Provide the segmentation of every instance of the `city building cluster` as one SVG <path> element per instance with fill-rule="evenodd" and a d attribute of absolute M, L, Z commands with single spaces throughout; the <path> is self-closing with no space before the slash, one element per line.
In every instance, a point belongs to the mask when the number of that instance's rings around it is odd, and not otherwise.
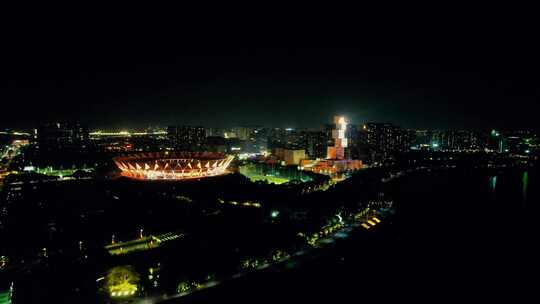
<path fill-rule="evenodd" d="M 366 166 L 377 166 L 392 163 L 398 155 L 411 151 L 472 153 L 487 152 L 506 154 L 517 157 L 535 156 L 539 148 L 538 136 L 531 130 L 447 130 L 405 129 L 391 123 L 375 122 L 351 122 L 342 116 L 336 116 L 333 121 L 318 128 L 281 128 L 247 125 L 230 128 L 219 128 L 203 126 L 173 125 L 166 127 L 153 127 L 142 130 L 90 130 L 88 126 L 75 122 L 61 122 L 47 123 L 27 132 L 1 132 L 12 139 L 2 145 L 2 158 L 0 176 L 5 177 L 10 173 L 23 170 L 33 172 L 62 172 L 64 174 L 87 171 L 121 153 L 180 151 L 221 153 L 236 156 L 239 161 L 247 160 L 274 166 L 294 166 L 299 169 L 334 176 L 360 169 Z M 19 153 L 24 145 L 25 153 Z M 231 169 L 237 168 L 233 161 Z"/>
<path fill-rule="evenodd" d="M 411 173 L 428 172 L 448 172 L 450 168 L 476 168 L 485 176 L 494 195 L 499 170 L 534 167 L 540 151 L 538 137 L 533 131 L 477 130 L 410 130 L 388 123 L 348 121 L 345 116 L 335 116 L 331 122 L 312 129 L 247 126 L 220 129 L 201 126 L 177 125 L 136 130 L 92 130 L 80 123 L 59 122 L 45 124 L 33 130 L 0 132 L 0 233 L 7 245 L 0 250 L 0 270 L 49 268 L 56 272 L 59 265 L 96 268 L 95 272 L 76 271 L 75 277 L 58 274 L 82 286 L 94 286 L 102 299 L 122 300 L 140 298 L 166 291 L 185 295 L 245 271 L 278 265 L 292 257 L 298 257 L 347 237 L 354 228 L 371 234 L 386 222 L 386 216 L 393 216 L 393 201 L 383 186 Z M 524 199 L 528 196 L 529 172 L 522 173 L 520 189 Z M 133 254 L 144 256 L 144 261 L 136 270 L 125 266 L 133 262 Z M 0 299 L 11 299 L 13 291 L 4 285 L 0 287 Z M 18 281 L 18 296 L 32 293 L 25 292 Z M 193 273 L 186 263 L 197 266 Z M 116 283 L 115 276 L 125 279 Z M 38 282 L 44 282 L 38 277 L 31 277 Z"/>

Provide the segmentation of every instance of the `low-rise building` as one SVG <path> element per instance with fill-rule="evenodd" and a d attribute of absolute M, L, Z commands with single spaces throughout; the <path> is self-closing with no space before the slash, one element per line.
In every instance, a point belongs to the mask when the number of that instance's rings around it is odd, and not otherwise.
<path fill-rule="evenodd" d="M 303 149 L 294 149 L 276 148 L 274 151 L 274 155 L 281 161 L 286 165 L 299 165 L 301 161 L 302 160 L 307 158 L 306 151 Z"/>

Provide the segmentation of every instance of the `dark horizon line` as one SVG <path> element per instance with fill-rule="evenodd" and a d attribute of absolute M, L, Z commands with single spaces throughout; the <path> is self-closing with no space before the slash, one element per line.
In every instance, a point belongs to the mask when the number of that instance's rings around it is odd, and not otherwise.
<path fill-rule="evenodd" d="M 7 131 L 26 131 L 35 129 L 45 123 L 59 122 L 62 123 L 70 122 L 75 123 L 80 123 L 87 127 L 90 132 L 99 131 L 122 131 L 141 130 L 149 128 L 162 128 L 166 129 L 169 126 L 179 126 L 202 127 L 209 129 L 213 128 L 218 129 L 230 129 L 240 127 L 256 127 L 265 128 L 284 129 L 291 128 L 297 130 L 305 130 L 322 129 L 326 125 L 332 122 L 322 123 L 317 126 L 303 126 L 283 125 L 279 126 L 266 124 L 240 124 L 225 126 L 211 126 L 203 124 L 181 123 L 152 123 L 136 126 L 132 125 L 124 127 L 121 127 L 117 125 L 103 125 L 97 124 L 93 125 L 89 123 L 79 120 L 70 120 L 62 119 L 60 120 L 51 120 L 43 123 L 35 124 L 31 127 L 27 126 L 23 127 L 7 127 L 3 126 L 0 130 Z M 391 124 L 402 129 L 420 131 L 440 131 L 463 130 L 475 130 L 479 131 L 484 130 L 517 131 L 540 131 L 538 128 L 528 127 L 495 127 L 491 126 L 475 127 L 407 127 L 391 121 L 367 121 L 360 123 L 349 123 L 353 125 L 360 126 L 368 123 Z"/>

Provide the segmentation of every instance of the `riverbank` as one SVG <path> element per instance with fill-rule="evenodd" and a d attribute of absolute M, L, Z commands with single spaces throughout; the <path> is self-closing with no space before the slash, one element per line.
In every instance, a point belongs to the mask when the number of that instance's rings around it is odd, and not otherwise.
<path fill-rule="evenodd" d="M 534 275 L 539 269 L 535 239 L 539 224 L 536 218 L 538 207 L 538 170 L 534 168 L 523 169 L 495 170 L 443 169 L 408 173 L 385 184 L 389 195 L 395 199 L 396 214 L 389 221 L 379 227 L 376 234 L 353 234 L 348 238 L 327 249 L 315 259 L 305 262 L 301 266 L 235 281 L 187 299 L 185 303 L 208 302 L 219 299 L 224 301 L 270 303 L 278 301 L 323 302 L 343 302 L 355 299 L 359 301 L 410 300 L 425 302 L 437 302 L 450 299 L 463 301 L 467 299 L 488 300 L 511 296 L 516 302 L 522 297 L 533 295 Z"/>

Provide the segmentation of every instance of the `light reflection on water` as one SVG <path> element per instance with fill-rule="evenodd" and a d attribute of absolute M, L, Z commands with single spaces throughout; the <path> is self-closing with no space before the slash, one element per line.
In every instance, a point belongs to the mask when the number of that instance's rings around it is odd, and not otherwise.
<path fill-rule="evenodd" d="M 496 192 L 497 176 L 495 175 L 489 178 L 489 180 L 490 188 L 492 192 L 493 197 L 494 197 Z"/>
<path fill-rule="evenodd" d="M 521 180 L 522 186 L 522 201 L 525 205 L 526 204 L 528 199 L 529 179 L 529 172 L 525 170 L 522 174 Z M 493 200 L 496 196 L 497 184 L 497 177 L 496 175 L 489 177 L 489 187 L 492 193 L 492 196 Z"/>
<path fill-rule="evenodd" d="M 528 171 L 524 171 L 523 173 L 522 180 L 522 193 L 523 201 L 525 204 L 527 200 L 528 184 L 529 184 Z"/>

